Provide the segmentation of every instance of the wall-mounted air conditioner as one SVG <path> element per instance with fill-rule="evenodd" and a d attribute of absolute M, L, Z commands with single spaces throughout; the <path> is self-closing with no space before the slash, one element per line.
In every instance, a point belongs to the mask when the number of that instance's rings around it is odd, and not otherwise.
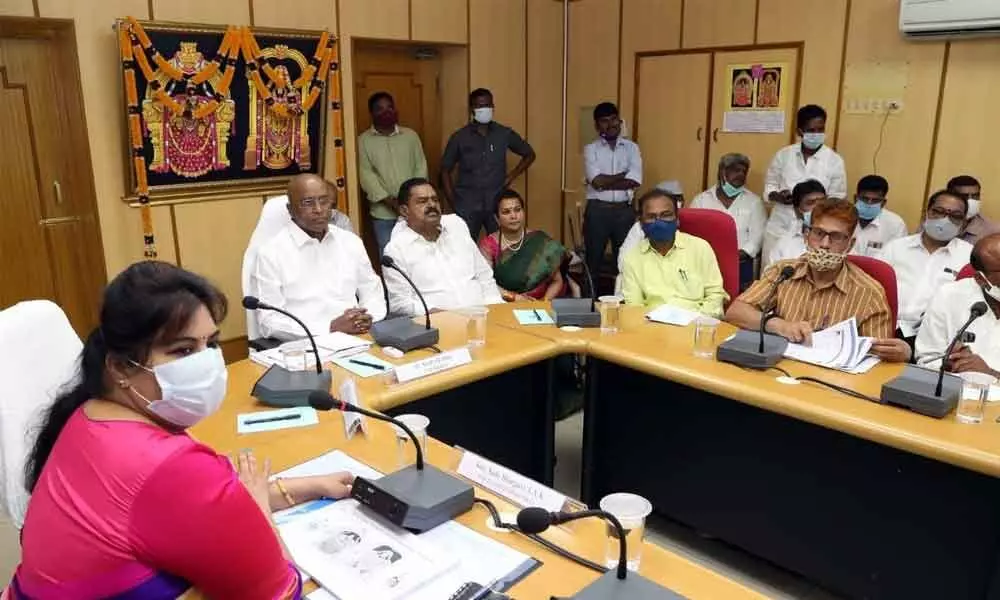
<path fill-rule="evenodd" d="M 931 38 L 1000 35 L 1000 0 L 900 0 L 900 13 L 899 26 L 902 33 L 909 38 Z"/>

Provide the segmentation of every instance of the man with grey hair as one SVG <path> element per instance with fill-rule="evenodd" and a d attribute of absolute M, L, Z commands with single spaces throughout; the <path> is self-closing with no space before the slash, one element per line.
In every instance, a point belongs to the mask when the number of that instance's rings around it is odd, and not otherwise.
<path fill-rule="evenodd" d="M 745 185 L 751 162 L 747 156 L 737 153 L 729 153 L 721 157 L 718 168 L 717 183 L 694 198 L 689 207 L 726 212 L 735 220 L 739 250 L 740 291 L 745 290 L 753 280 L 755 258 L 760 254 L 767 218 L 767 213 L 762 200 L 758 195 L 746 189 Z"/>

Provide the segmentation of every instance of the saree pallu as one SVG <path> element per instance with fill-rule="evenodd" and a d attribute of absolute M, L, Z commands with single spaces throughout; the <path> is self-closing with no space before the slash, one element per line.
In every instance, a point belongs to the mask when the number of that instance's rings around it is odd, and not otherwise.
<path fill-rule="evenodd" d="M 516 252 L 510 249 L 499 251 L 499 241 L 491 235 L 483 241 L 490 240 L 491 250 L 494 257 L 494 277 L 500 288 L 539 299 L 543 298 L 555 274 L 559 270 L 566 255 L 565 248 L 542 231 L 530 231 L 525 233 L 522 245 Z"/>

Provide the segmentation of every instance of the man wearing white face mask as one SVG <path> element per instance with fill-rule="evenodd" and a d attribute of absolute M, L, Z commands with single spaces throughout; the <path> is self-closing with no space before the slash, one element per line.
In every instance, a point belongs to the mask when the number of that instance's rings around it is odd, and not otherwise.
<path fill-rule="evenodd" d="M 968 211 L 965 226 L 959 237 L 971 244 L 975 244 L 980 238 L 990 234 L 1000 232 L 1000 225 L 985 218 L 981 213 L 981 184 L 975 177 L 968 175 L 961 175 L 951 179 L 946 186 L 948 190 L 964 197 L 968 204 Z"/>
<path fill-rule="evenodd" d="M 879 258 L 892 266 L 896 274 L 898 293 L 898 335 L 912 343 L 934 293 L 944 284 L 955 281 L 957 274 L 969 261 L 972 245 L 958 237 L 967 210 L 965 199 L 952 192 L 941 190 L 932 195 L 928 202 L 925 221 L 920 233 L 893 240 L 884 246 Z"/>
<path fill-rule="evenodd" d="M 811 213 L 817 203 L 826 199 L 825 188 L 816 180 L 807 180 L 796 185 L 793 189 L 791 206 L 793 210 L 794 220 L 784 223 L 773 215 L 766 225 L 763 243 L 764 251 L 762 255 L 761 271 L 781 260 L 797 258 L 807 251 L 804 228 L 811 224 Z"/>
<path fill-rule="evenodd" d="M 916 340 L 916 363 L 933 368 L 940 368 L 942 357 L 946 359 L 947 369 L 953 373 L 980 372 L 998 377 L 1000 369 L 1000 234 L 991 234 L 980 239 L 973 248 L 969 260 L 976 273 L 974 277 L 947 284 L 940 288 L 931 302 Z M 990 310 L 973 321 L 967 330 L 974 338 L 957 344 L 949 357 L 943 357 L 951 341 L 969 317 L 971 305 L 985 300 Z"/>
<path fill-rule="evenodd" d="M 496 231 L 498 226 L 494 218 L 496 205 L 502 191 L 508 188 L 535 161 L 535 152 L 527 142 L 512 129 L 493 120 L 494 104 L 492 93 L 480 87 L 469 94 L 470 123 L 452 134 L 446 146 L 441 163 L 441 176 L 445 198 L 454 210 L 467 224 L 473 239 L 478 240 L 482 228 L 488 233 Z M 507 173 L 506 160 L 508 151 L 522 158 L 514 169 Z M 457 168 L 457 177 L 452 175 Z"/>
<path fill-rule="evenodd" d="M 795 185 L 805 180 L 814 179 L 822 184 L 830 198 L 847 199 L 847 180 L 844 159 L 826 144 L 825 132 L 827 113 L 821 106 L 807 105 L 799 109 L 797 116 L 797 132 L 802 142 L 781 148 L 772 159 L 765 178 L 764 197 L 772 205 L 771 220 L 786 226 L 795 220 L 791 205 L 791 191 Z"/>

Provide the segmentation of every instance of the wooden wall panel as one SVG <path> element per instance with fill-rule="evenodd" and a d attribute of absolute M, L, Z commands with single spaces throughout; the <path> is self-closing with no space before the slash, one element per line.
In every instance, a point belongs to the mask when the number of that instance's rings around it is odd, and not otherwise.
<path fill-rule="evenodd" d="M 837 126 L 837 104 L 839 94 L 847 4 L 847 0 L 760 0 L 757 43 L 773 43 L 805 41 L 805 48 L 800 91 L 800 104 L 820 104 L 828 111 L 827 133 L 831 136 L 831 142 Z M 884 35 L 897 38 L 899 32 L 895 31 Z M 854 4 L 873 4 L 868 0 Z M 895 27 L 895 19 L 886 24 Z"/>
<path fill-rule="evenodd" d="M 442 145 L 446 144 L 451 134 L 468 122 L 469 116 L 467 104 L 467 94 L 469 90 L 469 55 L 467 47 L 444 47 L 441 52 L 441 77 L 440 81 L 441 95 L 441 135 Z M 437 174 L 431 173 L 432 181 L 436 178 Z"/>
<path fill-rule="evenodd" d="M 843 108 L 840 118 L 837 147 L 848 167 L 849 189 L 853 191 L 856 181 L 862 176 L 876 171 L 890 181 L 889 206 L 904 218 L 911 230 L 919 224 L 925 198 L 925 188 L 934 134 L 934 124 L 945 46 L 944 42 L 908 42 L 897 33 L 898 0 L 866 0 L 852 3 L 847 44 Z M 884 114 L 851 114 L 849 107 L 857 100 L 885 95 L 887 90 L 878 88 L 895 73 L 905 73 L 905 89 L 900 95 L 904 109 L 885 118 Z M 881 138 L 882 142 L 876 165 L 872 164 Z M 884 137 L 880 132 L 885 122 Z M 896 95 L 889 89 L 887 95 Z"/>
<path fill-rule="evenodd" d="M 411 39 L 421 41 L 465 44 L 468 40 L 468 0 L 411 0 Z"/>
<path fill-rule="evenodd" d="M 562 99 L 563 8 L 560 3 L 529 1 L 527 20 L 527 91 L 528 95 L 527 130 L 530 141 L 537 154 L 536 162 L 528 172 L 528 223 L 530 227 L 543 230 L 556 239 L 560 237 L 565 219 L 561 209 L 560 157 L 561 153 L 561 121 L 559 115 Z"/>
<path fill-rule="evenodd" d="M 290 5 L 279 0 L 251 0 L 253 4 L 253 17 L 255 26 L 313 30 L 326 28 L 333 32 L 337 31 L 337 0 L 294 0 L 295 10 L 289 10 Z"/>
<path fill-rule="evenodd" d="M 246 334 L 245 313 L 239 306 L 242 295 L 241 275 L 242 257 L 260 214 L 260 196 L 216 201 L 184 204 L 175 206 L 181 263 L 183 267 L 207 277 L 225 293 L 229 300 L 231 309 L 227 318 L 221 326 L 221 340 L 227 340 L 237 338 Z"/>
<path fill-rule="evenodd" d="M 346 36 L 402 40 L 409 39 L 409 0 L 339 0 L 341 33 Z"/>
<path fill-rule="evenodd" d="M 748 45 L 754 43 L 754 22 L 757 0 L 684 0 L 682 44 L 684 48 L 695 48 L 716 46 Z"/>
<path fill-rule="evenodd" d="M 1000 61 L 1000 40 L 994 39 L 952 41 L 942 102 L 936 149 L 930 184 L 931 191 L 943 188 L 951 177 L 962 174 L 970 174 L 979 179 L 984 189 L 983 213 L 991 219 L 1000 219 L 1000 210 L 993 199 L 1000 196 L 1000 172 L 997 168 L 995 141 L 1000 135 L 1000 117 L 995 108 L 997 98 L 1000 93 L 1000 71 L 996 66 Z"/>
<path fill-rule="evenodd" d="M 525 40 L 525 0 L 475 0 L 470 2 L 469 37 L 470 90 L 482 87 L 490 89 L 494 96 L 495 108 L 495 120 L 508 126 L 525 136 L 526 111 Z M 525 180 L 523 176 L 512 186 L 521 193 L 525 193 Z M 514 155 L 508 154 L 508 165 L 513 166 L 518 159 Z"/>
<path fill-rule="evenodd" d="M 250 24 L 250 5 L 249 0 L 152 0 L 153 15 L 156 20 L 163 21 L 206 23 L 221 25 L 241 25 Z"/>
<path fill-rule="evenodd" d="M 621 59 L 621 84 L 619 92 L 619 108 L 622 118 L 632 125 L 634 118 L 636 79 L 635 66 L 635 53 L 641 51 L 651 51 L 674 50 L 680 48 L 681 18 L 681 8 L 684 0 L 624 0 L 622 14 Z"/>
<path fill-rule="evenodd" d="M 29 17 L 34 16 L 34 9 L 32 0 L 0 0 L 0 16 L 25 16 Z"/>

